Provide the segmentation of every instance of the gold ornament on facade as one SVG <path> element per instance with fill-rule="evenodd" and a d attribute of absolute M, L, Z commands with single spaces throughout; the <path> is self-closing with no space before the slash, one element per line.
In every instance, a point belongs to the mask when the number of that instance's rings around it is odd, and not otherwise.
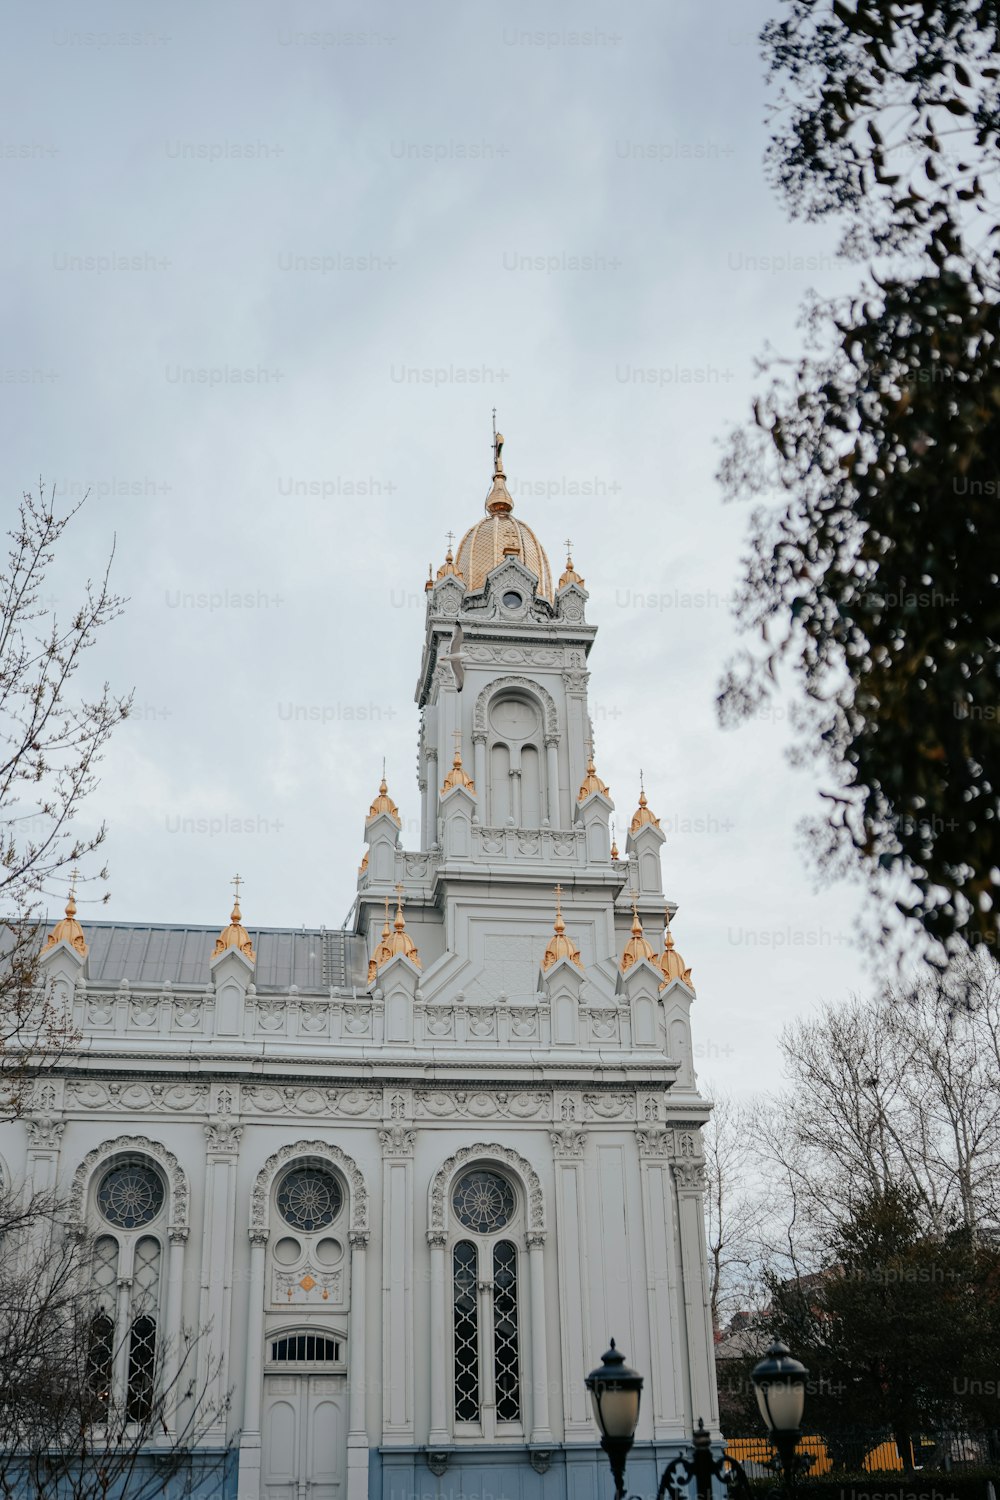
<path fill-rule="evenodd" d="M 664 976 L 660 989 L 664 989 L 677 978 L 689 987 L 693 989 L 691 968 L 686 966 L 682 957 L 676 950 L 670 927 L 670 915 L 668 910 L 665 915 L 664 952 L 655 959 Z"/>
<path fill-rule="evenodd" d="M 574 568 L 571 552 L 572 543 L 570 539 L 566 539 L 567 552 L 566 569 L 560 577 L 558 587 L 560 591 L 572 583 L 582 588 L 584 587 L 585 580 L 577 574 Z"/>
<path fill-rule="evenodd" d="M 401 820 L 397 806 L 388 794 L 384 769 L 378 792 L 370 807 L 366 820 L 366 824 L 382 814 L 387 815 L 401 828 Z"/>
<path fill-rule="evenodd" d="M 374 956 L 370 959 L 368 969 L 368 985 L 372 984 L 376 977 L 378 969 L 392 957 L 392 953 L 389 941 L 391 932 L 389 920 L 389 905 L 390 899 L 388 894 L 385 898 L 385 919 L 381 935 L 381 940 L 376 948 Z"/>
<path fill-rule="evenodd" d="M 89 950 L 81 925 L 76 919 L 77 908 L 75 900 L 75 891 L 77 879 L 77 872 L 74 868 L 71 879 L 71 884 L 64 917 L 56 922 L 42 949 L 42 954 L 64 941 L 82 958 L 86 958 Z"/>
<path fill-rule="evenodd" d="M 556 914 L 553 934 L 546 948 L 541 967 L 546 972 L 560 960 L 564 958 L 569 960 L 582 970 L 583 966 L 579 949 L 567 934 L 561 910 L 561 901 L 562 887 L 557 884 L 555 888 L 556 900 Z"/>
<path fill-rule="evenodd" d="M 486 518 L 473 525 L 462 538 L 455 557 L 455 568 L 472 592 L 482 589 L 489 573 L 508 558 L 514 557 L 538 579 L 537 593 L 553 601 L 552 570 L 543 548 L 532 530 L 512 514 L 514 502 L 507 488 L 502 459 L 503 435 L 496 432 L 494 419 L 494 469 L 492 486 L 485 502 Z"/>
<path fill-rule="evenodd" d="M 358 872 L 359 877 L 363 876 L 367 871 L 369 859 L 369 851 L 366 849 L 361 863 Z"/>
<path fill-rule="evenodd" d="M 456 743 L 452 768 L 447 774 L 441 788 L 441 796 L 445 795 L 457 786 L 462 786 L 474 796 L 476 791 L 473 779 L 466 773 L 463 767 L 460 744 L 460 730 L 455 730 L 455 737 Z"/>
<path fill-rule="evenodd" d="M 588 741 L 588 760 L 585 777 L 578 792 L 578 802 L 583 802 L 586 798 L 595 793 L 600 793 L 610 799 L 610 789 L 597 774 L 593 756 L 592 743 Z"/>
<path fill-rule="evenodd" d="M 643 930 L 637 909 L 637 892 L 631 891 L 633 919 L 631 931 L 632 935 L 625 948 L 619 966 L 623 975 L 641 958 L 656 963 L 656 956 L 653 948 L 644 937 Z"/>
<path fill-rule="evenodd" d="M 630 833 L 634 835 L 643 827 L 649 825 L 659 828 L 660 824 L 659 820 L 648 807 L 642 779 L 642 773 L 640 770 L 640 793 L 638 807 L 632 818 L 630 826 Z"/>
<path fill-rule="evenodd" d="M 421 967 L 418 950 L 406 931 L 403 913 L 403 885 L 399 884 L 395 887 L 397 894 L 397 908 L 393 925 L 394 929 L 389 941 L 390 957 L 403 956 L 409 959 L 417 968 Z"/>
<path fill-rule="evenodd" d="M 243 879 L 238 874 L 232 880 L 235 890 L 235 897 L 229 924 L 222 932 L 216 941 L 212 955 L 213 959 L 230 949 L 235 949 L 252 963 L 256 963 L 256 957 L 249 934 L 243 925 L 239 901 L 239 889 Z"/>

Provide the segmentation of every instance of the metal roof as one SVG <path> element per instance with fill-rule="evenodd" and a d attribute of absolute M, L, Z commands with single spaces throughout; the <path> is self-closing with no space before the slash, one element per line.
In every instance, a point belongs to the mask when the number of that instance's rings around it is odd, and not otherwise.
<path fill-rule="evenodd" d="M 85 932 L 89 947 L 88 979 L 92 983 L 117 984 L 124 978 L 131 984 L 161 984 L 166 981 L 180 985 L 208 984 L 211 957 L 219 927 L 149 923 L 131 924 L 87 921 Z M 257 958 L 254 982 L 259 992 L 286 990 L 293 985 L 303 992 L 327 993 L 330 987 L 348 988 L 353 984 L 365 987 L 367 962 L 364 939 L 340 929 L 304 929 L 247 927 Z"/>

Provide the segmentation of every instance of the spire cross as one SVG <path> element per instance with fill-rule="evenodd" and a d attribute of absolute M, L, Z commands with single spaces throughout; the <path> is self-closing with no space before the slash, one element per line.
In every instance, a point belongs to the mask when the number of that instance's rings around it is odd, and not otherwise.
<path fill-rule="evenodd" d="M 572 549 L 573 544 L 571 538 L 565 538 L 565 545 L 567 549 L 567 553 L 570 554 Z"/>
<path fill-rule="evenodd" d="M 79 876 L 79 871 L 78 867 L 75 863 L 71 872 L 70 880 L 69 899 L 74 902 Z"/>
<path fill-rule="evenodd" d="M 398 883 L 394 888 L 399 898 L 400 904 L 402 903 L 402 896 L 406 887 L 402 883 Z"/>
<path fill-rule="evenodd" d="M 384 898 L 385 910 L 385 917 L 386 925 L 388 925 L 389 915 L 390 898 L 387 893 Z"/>
<path fill-rule="evenodd" d="M 449 549 L 450 551 L 455 538 L 453 531 L 446 532 L 446 538 L 449 544 Z"/>
<path fill-rule="evenodd" d="M 240 899 L 240 888 L 244 881 L 242 877 L 237 873 L 232 879 L 230 883 L 233 885 L 235 893 L 235 902 L 238 906 Z"/>
<path fill-rule="evenodd" d="M 637 916 L 637 902 L 638 892 L 634 887 L 630 889 L 630 897 L 632 906 L 633 916 Z"/>
<path fill-rule="evenodd" d="M 455 728 L 452 732 L 454 743 L 455 754 L 460 756 L 461 750 L 461 746 L 462 732 L 460 728 Z"/>
<path fill-rule="evenodd" d="M 561 884 L 557 883 L 555 887 L 555 892 L 557 903 L 557 912 L 561 912 L 561 901 L 562 889 Z"/>

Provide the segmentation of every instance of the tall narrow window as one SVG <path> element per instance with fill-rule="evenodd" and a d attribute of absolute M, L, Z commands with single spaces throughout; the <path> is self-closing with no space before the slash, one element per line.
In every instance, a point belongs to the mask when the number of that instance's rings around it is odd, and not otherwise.
<path fill-rule="evenodd" d="M 462 1241 L 455 1245 L 453 1259 L 455 1355 L 455 1418 L 457 1422 L 477 1422 L 480 1414 L 479 1369 L 479 1339 L 476 1265 L 477 1257 L 476 1247 L 470 1241 Z"/>
<path fill-rule="evenodd" d="M 94 1305 L 90 1320 L 87 1355 L 87 1377 L 90 1388 L 101 1409 L 106 1409 L 110 1398 L 113 1374 L 115 1331 L 114 1319 L 119 1251 L 117 1243 L 111 1236 L 101 1236 L 94 1245 L 92 1280 L 94 1296 Z"/>
<path fill-rule="evenodd" d="M 494 1355 L 497 1422 L 514 1422 L 520 1420 L 520 1397 L 518 1367 L 517 1253 L 515 1245 L 507 1239 L 495 1244 L 493 1256 Z"/>
<path fill-rule="evenodd" d="M 160 1246 L 158 1240 L 148 1237 L 138 1241 L 135 1252 L 129 1355 L 127 1416 L 130 1421 L 144 1421 L 151 1412 L 155 1382 L 157 1321 L 159 1285 Z"/>

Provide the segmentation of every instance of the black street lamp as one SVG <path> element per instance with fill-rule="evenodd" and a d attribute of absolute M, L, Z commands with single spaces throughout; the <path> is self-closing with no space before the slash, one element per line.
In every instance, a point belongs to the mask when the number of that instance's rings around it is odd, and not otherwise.
<path fill-rule="evenodd" d="M 758 1407 L 779 1455 L 786 1491 L 791 1491 L 796 1470 L 796 1449 L 800 1438 L 808 1371 L 800 1362 L 792 1357 L 786 1345 L 775 1339 L 764 1358 L 755 1366 L 752 1373 Z"/>
<path fill-rule="evenodd" d="M 625 1365 L 625 1361 L 612 1338 L 609 1349 L 602 1357 L 602 1363 L 584 1381 L 590 1393 L 595 1417 L 601 1433 L 601 1445 L 608 1455 L 616 1486 L 615 1500 L 624 1500 L 624 1479 L 626 1458 L 633 1444 L 634 1434 L 638 1420 L 643 1378 Z"/>
<path fill-rule="evenodd" d="M 638 1420 L 643 1377 L 627 1367 L 612 1338 L 610 1348 L 602 1357 L 602 1364 L 586 1378 L 604 1450 L 608 1455 L 616 1486 L 615 1500 L 625 1500 L 625 1462 L 631 1449 Z M 800 1437 L 807 1369 L 790 1356 L 787 1347 L 776 1340 L 752 1373 L 758 1405 L 779 1454 L 786 1491 L 790 1499 L 796 1466 L 795 1450 Z M 678 1496 L 694 1480 L 698 1500 L 712 1500 L 712 1480 L 717 1480 L 741 1500 L 752 1500 L 752 1487 L 740 1463 L 724 1453 L 714 1458 L 711 1451 L 711 1438 L 700 1418 L 689 1454 L 676 1457 L 666 1466 L 658 1487 L 657 1500 Z"/>

